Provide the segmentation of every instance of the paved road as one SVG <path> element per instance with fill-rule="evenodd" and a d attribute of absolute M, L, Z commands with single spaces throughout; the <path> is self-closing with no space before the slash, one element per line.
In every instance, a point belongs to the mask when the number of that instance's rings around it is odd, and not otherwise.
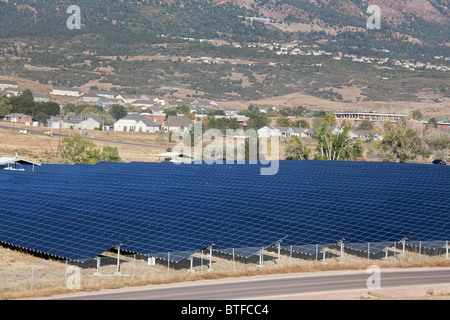
<path fill-rule="evenodd" d="M 301 275 L 261 278 L 250 280 L 231 280 L 194 282 L 189 284 L 154 286 L 121 290 L 115 292 L 93 293 L 78 295 L 55 297 L 51 299 L 92 300 L 208 300 L 253 299 L 268 299 L 275 297 L 291 296 L 298 294 L 306 294 L 347 290 L 367 289 L 367 280 L 372 275 L 364 271 L 352 272 L 347 271 L 333 274 L 311 275 Z M 450 283 L 450 269 L 428 270 L 420 271 L 381 271 L 381 288 L 427 285 Z"/>

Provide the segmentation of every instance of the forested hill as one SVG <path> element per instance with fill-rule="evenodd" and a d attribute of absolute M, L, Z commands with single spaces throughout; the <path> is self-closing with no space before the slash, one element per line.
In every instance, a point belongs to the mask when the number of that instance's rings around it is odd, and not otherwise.
<path fill-rule="evenodd" d="M 449 0 L 380 0 L 369 3 L 369 0 L 251 0 L 165 0 L 144 0 L 138 1 L 110 0 L 0 0 L 0 28 L 3 42 L 13 40 L 24 41 L 30 44 L 71 45 L 71 50 L 79 51 L 94 50 L 102 54 L 132 53 L 134 49 L 152 44 L 170 41 L 174 38 L 214 39 L 232 42 L 264 42 L 306 40 L 313 36 L 322 35 L 331 38 L 336 45 L 355 46 L 373 45 L 377 43 L 392 50 L 404 50 L 403 43 L 418 45 L 417 50 L 436 55 L 444 55 L 450 42 L 450 31 Z M 382 29 L 369 32 L 365 29 L 367 19 L 370 14 L 366 13 L 369 4 L 377 4 L 381 7 Z M 82 30 L 70 30 L 66 28 L 66 22 L 70 15 L 66 11 L 70 5 L 78 5 L 81 10 Z"/>

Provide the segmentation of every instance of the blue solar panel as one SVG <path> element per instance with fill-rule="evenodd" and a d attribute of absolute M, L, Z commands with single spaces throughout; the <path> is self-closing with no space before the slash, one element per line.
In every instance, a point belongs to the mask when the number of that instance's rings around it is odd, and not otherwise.
<path fill-rule="evenodd" d="M 123 250 L 179 261 L 211 244 L 215 250 L 248 256 L 281 240 L 283 247 L 314 255 L 318 243 L 322 248 L 343 239 L 357 248 L 372 243 L 391 243 L 406 237 L 412 241 L 444 241 L 450 237 L 449 182 L 449 167 L 427 165 L 383 163 L 309 161 L 281 161 L 278 174 L 271 176 L 260 176 L 260 165 L 223 165 L 156 163 L 100 163 L 96 165 L 44 165 L 31 172 L 0 171 L 0 192 L 6 200 L 0 209 L 0 241 L 65 258 L 83 261 L 120 243 Z"/>

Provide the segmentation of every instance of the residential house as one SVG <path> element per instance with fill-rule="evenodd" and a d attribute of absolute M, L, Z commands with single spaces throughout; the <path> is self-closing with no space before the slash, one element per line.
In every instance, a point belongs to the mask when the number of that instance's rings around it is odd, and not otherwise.
<path fill-rule="evenodd" d="M 312 138 L 315 132 L 315 129 L 313 128 L 304 128 L 300 130 L 300 137 L 303 138 Z"/>
<path fill-rule="evenodd" d="M 18 89 L 19 87 L 17 83 L 18 82 L 7 80 L 0 80 L 0 90 L 7 89 Z"/>
<path fill-rule="evenodd" d="M 257 130 L 258 137 L 263 138 L 277 137 L 281 137 L 282 136 L 281 131 L 273 126 L 265 126 Z"/>
<path fill-rule="evenodd" d="M 102 101 L 101 97 L 95 94 L 89 93 L 85 93 L 87 94 L 83 94 L 79 99 L 79 101 L 86 103 L 90 103 L 94 104 L 101 105 Z"/>
<path fill-rule="evenodd" d="M 133 132 L 155 132 L 160 129 L 159 125 L 145 117 L 139 114 L 132 113 L 119 120 L 114 123 L 114 131 Z"/>
<path fill-rule="evenodd" d="M 126 104 L 130 105 L 134 102 L 138 100 L 142 100 L 141 97 L 142 96 L 137 95 L 121 94 L 116 97 L 116 98 L 121 100 Z"/>
<path fill-rule="evenodd" d="M 9 121 L 15 123 L 19 122 L 21 123 L 25 123 L 28 125 L 30 125 L 32 121 L 32 116 L 27 115 L 22 113 L 13 113 L 4 116 L 4 120 Z"/>
<path fill-rule="evenodd" d="M 353 132 L 356 134 L 357 138 L 361 139 L 365 141 L 370 140 L 371 138 L 371 131 L 369 130 L 357 130 Z"/>
<path fill-rule="evenodd" d="M 115 99 L 101 98 L 101 105 L 105 111 L 110 109 L 112 106 L 113 105 L 118 105 L 125 106 L 125 102 L 124 104 L 123 100 L 117 99 Z"/>
<path fill-rule="evenodd" d="M 89 114 L 82 114 L 72 117 L 68 116 L 62 117 L 56 116 L 58 117 L 52 117 L 47 120 L 48 127 L 55 129 L 64 129 L 87 130 L 94 130 L 103 127 L 103 119 L 97 115 Z"/>
<path fill-rule="evenodd" d="M 92 94 L 98 96 L 102 98 L 111 99 L 116 99 L 116 95 L 115 93 L 106 91 L 91 90 L 90 89 L 89 94 Z"/>
<path fill-rule="evenodd" d="M 177 115 L 178 116 L 168 116 L 168 117 L 164 124 L 164 129 L 168 130 L 169 131 L 178 131 L 183 132 L 191 130 L 193 124 L 192 120 L 185 116 L 181 116 Z"/>
<path fill-rule="evenodd" d="M 236 120 L 239 124 L 241 128 L 246 128 L 249 121 L 250 120 L 249 117 L 241 115 L 233 115 L 228 117 L 231 119 L 236 119 Z"/>
<path fill-rule="evenodd" d="M 39 94 L 33 94 L 34 103 L 35 102 L 40 102 L 45 103 L 50 101 L 50 99 L 43 95 Z"/>
<path fill-rule="evenodd" d="M 7 97 L 15 97 L 19 96 L 22 92 L 22 90 L 18 88 L 8 88 L 1 90 L 0 93 L 1 94 Z"/>
<path fill-rule="evenodd" d="M 266 126 L 256 131 L 258 132 L 258 137 L 262 138 L 277 137 L 291 137 L 295 135 L 299 135 L 298 128 L 287 127 L 275 126 Z"/>
<path fill-rule="evenodd" d="M 51 95 L 60 96 L 66 96 L 79 97 L 83 94 L 81 90 L 77 88 L 61 87 L 54 87 L 52 91 L 50 93 Z"/>
<path fill-rule="evenodd" d="M 141 113 L 141 115 L 152 121 L 156 123 L 160 126 L 163 127 L 166 119 L 166 115 L 163 113 L 154 113 L 152 114 L 148 113 Z"/>
<path fill-rule="evenodd" d="M 131 103 L 131 104 L 133 107 L 140 108 L 144 110 L 151 108 L 156 104 L 151 100 L 137 100 Z"/>

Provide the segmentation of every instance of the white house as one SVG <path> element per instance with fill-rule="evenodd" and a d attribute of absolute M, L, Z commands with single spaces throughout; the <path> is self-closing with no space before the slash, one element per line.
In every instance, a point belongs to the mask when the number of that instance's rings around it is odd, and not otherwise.
<path fill-rule="evenodd" d="M 273 126 L 265 126 L 257 130 L 258 137 L 263 138 L 277 137 L 281 137 L 281 131 Z"/>
<path fill-rule="evenodd" d="M 79 97 L 83 94 L 80 89 L 75 88 L 61 87 L 54 87 L 52 91 L 50 93 L 51 95 L 62 96 L 68 96 Z"/>
<path fill-rule="evenodd" d="M 18 82 L 7 80 L 0 80 L 0 90 L 7 89 L 18 89 L 19 87 L 17 83 Z"/>
<path fill-rule="evenodd" d="M 277 126 L 266 126 L 257 130 L 258 135 L 260 138 L 279 137 L 291 137 L 295 135 L 299 135 L 299 130 L 295 130 L 298 128 L 285 127 Z"/>
<path fill-rule="evenodd" d="M 155 132 L 159 130 L 159 125 L 145 117 L 141 115 L 137 114 L 128 114 L 128 115 L 114 123 L 114 131 L 131 132 Z"/>
<path fill-rule="evenodd" d="M 90 94 L 98 96 L 102 98 L 110 99 L 114 99 L 116 98 L 116 94 L 115 93 L 106 91 L 90 90 L 89 93 Z"/>

